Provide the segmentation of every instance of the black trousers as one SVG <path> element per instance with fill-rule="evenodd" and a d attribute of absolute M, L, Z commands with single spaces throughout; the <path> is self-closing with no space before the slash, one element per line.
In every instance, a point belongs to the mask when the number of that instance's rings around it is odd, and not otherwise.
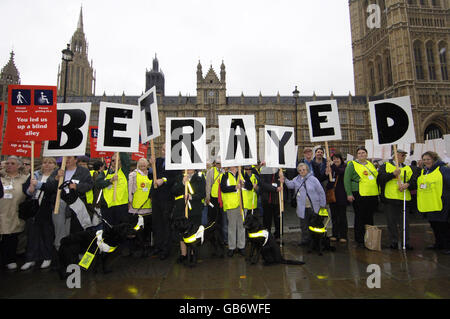
<path fill-rule="evenodd" d="M 120 205 L 109 207 L 102 207 L 101 210 L 102 217 L 111 225 L 114 226 L 119 224 L 128 222 L 128 204 L 122 204 L 124 205 Z"/>
<path fill-rule="evenodd" d="M 55 235 L 54 234 L 54 227 L 51 219 L 41 219 L 36 217 L 28 219 L 26 223 L 27 239 L 26 262 L 46 260 L 51 260 L 52 258 L 53 244 Z"/>
<path fill-rule="evenodd" d="M 223 208 L 221 208 L 217 198 L 211 196 L 210 201 L 214 206 L 215 207 L 212 207 L 208 205 L 208 224 L 210 224 L 215 221 L 219 228 L 223 230 L 224 231 L 220 232 L 221 236 L 220 240 L 224 241 L 227 237 L 228 227 L 225 227 L 225 220 L 224 215 Z"/>
<path fill-rule="evenodd" d="M 11 234 L 4 234 L 0 235 L 1 236 L 0 247 L 2 263 L 3 265 L 7 265 L 7 264 L 16 262 L 16 253 L 18 242 L 18 237 L 19 233 L 15 233 Z"/>
<path fill-rule="evenodd" d="M 339 239 L 347 239 L 348 225 L 346 211 L 346 205 L 344 204 L 340 204 L 332 203 L 330 205 L 332 225 L 332 236 L 335 237 Z"/>
<path fill-rule="evenodd" d="M 364 243 L 365 227 L 366 224 L 370 225 L 374 224 L 373 214 L 377 208 L 378 200 L 378 196 L 360 196 L 358 192 L 352 192 L 355 199 L 352 204 L 354 209 L 355 216 L 354 220 L 354 224 L 355 242 L 362 244 Z"/>
<path fill-rule="evenodd" d="M 154 248 L 159 251 L 163 254 L 169 254 L 170 250 L 171 237 L 169 220 L 171 207 L 167 201 L 166 201 L 156 199 L 152 201 L 152 227 L 154 244 Z"/>
<path fill-rule="evenodd" d="M 435 244 L 438 249 L 450 249 L 450 222 L 430 221 L 430 225 L 433 230 L 433 231 L 435 238 Z"/>
<path fill-rule="evenodd" d="M 280 237 L 280 206 L 277 204 L 270 203 L 266 202 L 263 202 L 263 222 L 264 228 L 266 228 L 270 233 L 272 226 L 272 219 L 275 225 L 275 231 L 274 235 L 275 239 Z"/>

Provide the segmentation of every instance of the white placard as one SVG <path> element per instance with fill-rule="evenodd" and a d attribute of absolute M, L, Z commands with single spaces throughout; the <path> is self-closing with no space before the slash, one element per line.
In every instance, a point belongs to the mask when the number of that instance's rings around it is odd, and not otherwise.
<path fill-rule="evenodd" d="M 205 169 L 207 160 L 206 131 L 206 118 L 166 118 L 166 157 L 165 166 L 167 170 L 201 169 Z"/>
<path fill-rule="evenodd" d="M 140 107 L 137 105 L 131 105 L 106 102 L 100 102 L 99 113 L 98 133 L 97 146 L 97 151 L 124 152 L 138 152 L 139 148 L 139 135 L 140 113 Z"/>
<path fill-rule="evenodd" d="M 296 147 L 295 143 L 294 128 L 292 127 L 275 126 L 265 125 L 265 152 L 266 166 L 270 167 L 285 168 L 296 168 L 296 155 L 293 151 Z"/>
<path fill-rule="evenodd" d="M 156 90 L 155 86 L 154 86 L 138 99 L 138 104 L 140 107 L 140 121 L 141 143 L 143 144 L 156 137 L 160 136 L 160 129 L 158 111 L 157 99 Z"/>
<path fill-rule="evenodd" d="M 308 119 L 310 138 L 311 142 L 317 142 L 337 140 L 342 140 L 338 109 L 336 100 L 327 100 L 325 101 L 318 101 L 306 102 L 306 107 Z"/>
<path fill-rule="evenodd" d="M 43 156 L 83 156 L 86 152 L 86 145 L 88 138 L 89 123 L 91 108 L 91 103 L 57 103 L 57 140 L 53 141 L 45 141 L 44 145 Z"/>
<path fill-rule="evenodd" d="M 409 96 L 402 97 L 369 102 L 369 107 L 372 130 L 372 134 L 375 145 L 388 145 L 403 143 L 414 143 L 416 142 L 410 98 Z"/>
<path fill-rule="evenodd" d="M 218 116 L 220 136 L 220 151 L 222 163 L 222 167 L 253 165 L 257 165 L 257 145 L 255 123 L 255 119 L 254 115 L 221 115 L 223 116 Z"/>

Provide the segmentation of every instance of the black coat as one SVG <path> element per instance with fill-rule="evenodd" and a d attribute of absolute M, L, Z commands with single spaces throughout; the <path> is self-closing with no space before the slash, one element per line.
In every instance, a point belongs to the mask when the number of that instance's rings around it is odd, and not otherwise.
<path fill-rule="evenodd" d="M 334 165 L 336 164 L 331 165 L 332 173 L 334 180 L 333 182 L 329 181 L 328 180 L 327 189 L 333 188 L 336 183 L 335 190 L 336 204 L 339 205 L 347 205 L 347 195 L 345 191 L 344 182 L 344 177 L 345 173 L 346 165 L 347 164 L 343 163 L 339 166 Z M 337 183 L 336 181 L 337 178 Z"/>
<path fill-rule="evenodd" d="M 202 202 L 206 195 L 206 181 L 204 175 L 196 173 L 191 177 L 190 184 L 195 194 L 191 195 L 192 199 L 190 202 L 192 208 L 193 209 L 189 211 L 189 215 L 197 216 L 201 216 L 202 212 L 204 206 Z M 178 174 L 175 178 L 174 182 L 171 189 L 171 192 L 174 198 L 185 194 L 185 186 L 183 183 L 183 174 Z M 184 199 L 180 199 L 175 201 L 174 210 L 174 218 L 178 218 L 185 215 L 185 203 Z"/>
<path fill-rule="evenodd" d="M 261 174 L 260 177 L 260 184 L 259 182 L 261 199 L 263 203 L 269 203 L 279 205 L 279 194 L 276 189 L 281 185 L 279 178 L 279 170 L 275 173 L 269 174 Z M 276 188 L 273 184 L 277 184 Z"/>

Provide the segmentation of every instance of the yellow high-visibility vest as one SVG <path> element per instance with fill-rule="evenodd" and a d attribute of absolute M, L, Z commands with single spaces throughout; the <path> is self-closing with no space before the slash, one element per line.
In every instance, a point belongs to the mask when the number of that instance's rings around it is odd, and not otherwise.
<path fill-rule="evenodd" d="M 243 203 L 244 209 L 252 210 L 257 208 L 257 194 L 255 190 L 254 189 L 248 190 L 244 189 L 242 190 L 243 198 Z M 256 174 L 252 174 L 251 178 L 250 176 L 250 181 L 251 181 L 254 186 L 257 182 L 255 175 Z"/>
<path fill-rule="evenodd" d="M 359 192 L 360 196 L 375 196 L 379 195 L 379 190 L 377 180 L 378 173 L 376 169 L 372 163 L 368 161 L 365 166 L 355 161 L 352 161 L 354 168 L 356 172 L 360 177 L 359 186 Z"/>
<path fill-rule="evenodd" d="M 234 209 L 240 206 L 239 195 L 238 191 L 234 192 L 224 193 L 222 193 L 223 207 L 224 211 L 231 210 L 229 209 Z M 227 185 L 230 186 L 236 186 L 237 182 L 234 176 L 234 175 L 229 172 L 228 173 L 228 178 Z"/>
<path fill-rule="evenodd" d="M 442 211 L 443 207 L 442 197 L 443 189 L 443 177 L 438 166 L 432 173 L 424 175 L 422 170 L 421 174 L 418 179 L 417 196 L 417 207 L 420 212 L 438 212 Z"/>
<path fill-rule="evenodd" d="M 85 193 L 86 197 L 87 204 L 92 204 L 93 202 L 93 191 L 92 189 Z M 93 176 L 93 175 L 95 171 L 96 170 L 90 170 L 90 174 L 92 178 Z"/>
<path fill-rule="evenodd" d="M 385 198 L 389 199 L 404 200 L 404 194 L 398 190 L 398 178 L 394 178 L 387 182 L 385 186 Z M 411 168 L 409 166 L 405 166 L 399 169 L 402 171 L 400 175 L 402 183 L 404 180 L 404 175 L 406 171 L 406 182 L 409 182 L 413 173 Z M 397 168 L 389 162 L 386 162 L 386 173 L 393 173 Z M 407 188 L 405 191 L 406 200 L 409 201 L 411 200 L 411 193 Z"/>
<path fill-rule="evenodd" d="M 121 205 L 128 204 L 128 182 L 126 177 L 121 168 L 120 168 L 118 172 L 117 189 L 116 197 L 116 201 L 114 201 L 114 185 L 112 184 L 107 187 L 103 189 L 103 195 L 108 207 L 117 206 Z M 111 179 L 115 174 L 113 173 L 106 176 L 105 180 Z"/>
<path fill-rule="evenodd" d="M 136 192 L 133 194 L 132 207 L 136 209 L 148 209 L 152 207 L 151 200 L 149 197 L 150 189 L 151 191 L 152 180 L 149 179 L 147 175 L 142 175 L 138 172 L 136 172 Z"/>
<path fill-rule="evenodd" d="M 220 176 L 222 175 L 215 166 L 213 169 L 214 170 L 213 179 L 213 184 L 211 190 L 211 197 L 218 198 L 218 193 L 220 181 Z"/>

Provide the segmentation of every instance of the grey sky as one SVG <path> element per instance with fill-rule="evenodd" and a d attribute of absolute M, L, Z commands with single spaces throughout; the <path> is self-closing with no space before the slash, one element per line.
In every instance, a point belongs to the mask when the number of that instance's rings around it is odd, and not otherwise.
<path fill-rule="evenodd" d="M 76 28 L 81 5 L 83 5 L 84 29 L 89 46 L 89 59 L 93 60 L 97 75 L 96 94 L 119 95 L 124 91 L 126 95 L 140 95 L 145 88 L 145 70 L 151 68 L 153 58 L 156 53 L 165 76 L 166 95 L 196 95 L 196 68 L 200 59 L 205 75 L 211 64 L 218 75 L 222 58 L 227 69 L 227 96 L 252 95 L 290 95 L 297 84 L 302 95 L 329 95 L 332 91 L 336 95 L 354 94 L 351 40 L 348 1 L 340 0 L 134 0 L 127 1 L 109 0 L 1 0 L 2 26 L 4 30 L 0 44 L 0 68 L 7 63 L 11 49 L 15 52 L 15 62 L 21 74 L 21 82 L 25 85 L 56 85 L 58 64 L 61 60 L 61 51 L 70 40 Z"/>

